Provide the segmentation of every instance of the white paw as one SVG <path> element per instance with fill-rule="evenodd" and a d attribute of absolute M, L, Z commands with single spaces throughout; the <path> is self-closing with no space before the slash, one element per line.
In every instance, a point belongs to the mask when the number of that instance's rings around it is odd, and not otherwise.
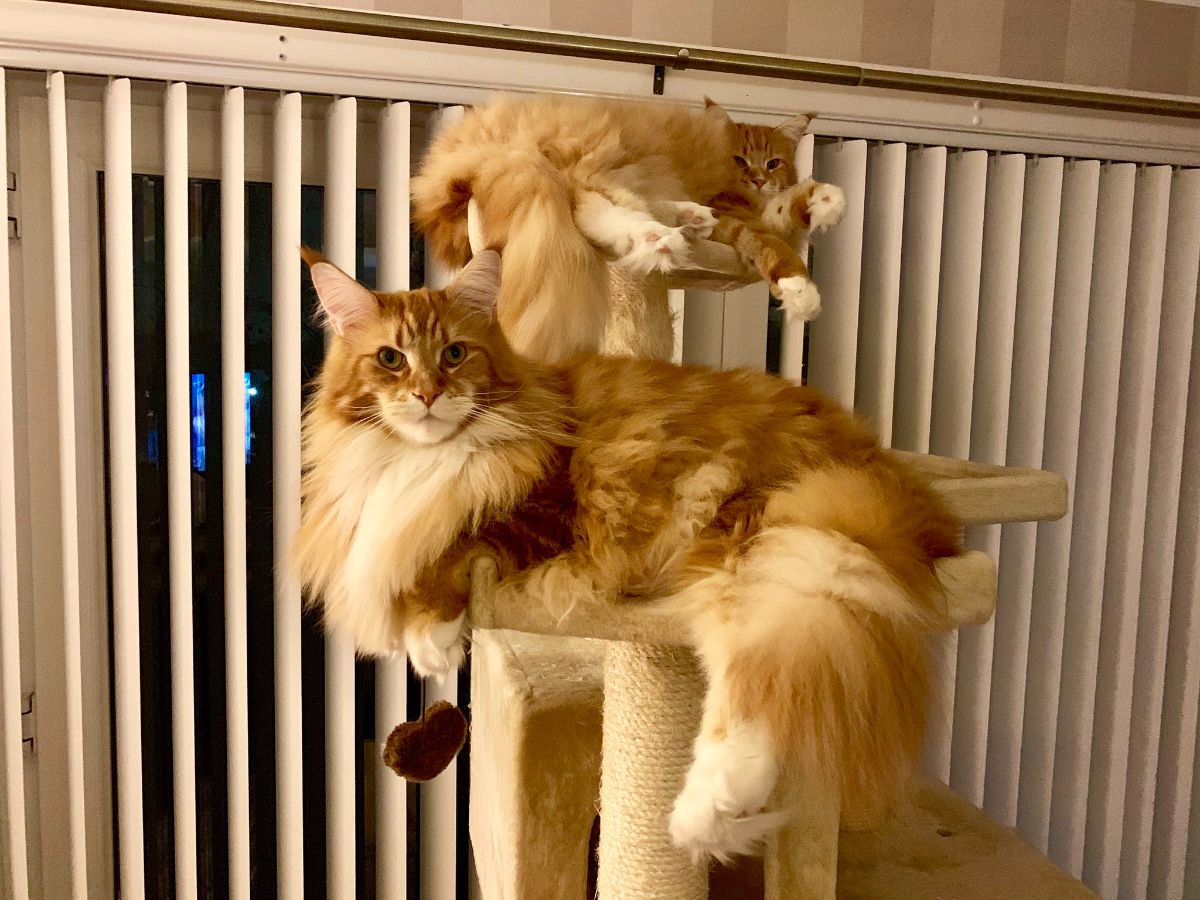
<path fill-rule="evenodd" d="M 760 726 L 742 723 L 731 728 L 723 740 L 715 741 L 703 735 L 696 742 L 695 759 L 671 815 L 669 829 L 674 845 L 689 851 L 695 861 L 700 862 L 710 857 L 727 862 L 732 856 L 758 853 L 767 836 L 787 818 L 781 813 L 764 811 L 778 777 L 778 768 L 770 741 Z"/>
<path fill-rule="evenodd" d="M 822 183 L 815 188 L 810 196 L 808 207 L 810 222 L 810 232 L 816 232 L 837 224 L 844 215 L 846 207 L 845 195 L 841 188 L 831 184 Z"/>
<path fill-rule="evenodd" d="M 465 613 L 454 620 L 407 628 L 404 637 L 405 649 L 413 669 L 422 678 L 435 678 L 440 684 L 461 666 L 465 658 L 464 638 L 466 633 Z"/>
<path fill-rule="evenodd" d="M 795 317 L 807 321 L 815 318 L 821 312 L 821 298 L 815 283 L 805 276 L 792 276 L 780 279 L 774 287 L 776 294 L 780 300 L 782 309 L 789 318 Z"/>
<path fill-rule="evenodd" d="M 676 202 L 675 206 L 677 213 L 677 224 L 682 227 L 686 237 L 692 240 L 706 239 L 710 236 L 717 223 L 717 217 L 709 207 L 690 202 Z"/>
<path fill-rule="evenodd" d="M 657 222 L 652 221 L 637 225 L 631 236 L 633 240 L 632 248 L 618 261 L 621 265 L 636 272 L 647 273 L 658 271 L 670 271 L 680 266 L 687 256 L 688 242 L 682 227 L 669 227 Z"/>

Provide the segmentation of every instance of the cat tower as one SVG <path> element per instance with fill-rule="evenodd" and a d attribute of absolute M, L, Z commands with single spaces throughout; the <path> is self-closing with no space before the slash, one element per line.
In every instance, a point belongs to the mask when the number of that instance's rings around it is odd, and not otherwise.
<path fill-rule="evenodd" d="M 671 843 L 666 824 L 690 763 L 705 682 L 682 623 L 646 607 L 603 600 L 577 606 L 561 618 L 512 590 L 497 591 L 495 564 L 484 558 L 473 569 L 470 615 L 473 628 L 470 832 L 484 900 L 582 900 L 585 896 L 589 841 L 597 811 L 601 816 L 597 884 L 601 900 L 703 900 L 709 896 L 709 871 Z M 610 266 L 613 310 L 603 349 L 609 353 L 670 358 L 675 341 L 667 289 L 729 290 L 760 280 L 725 246 L 702 240 L 694 245 L 687 270 L 641 279 Z M 789 812 L 788 824 L 772 839 L 765 856 L 765 900 L 834 900 L 839 876 L 839 800 L 809 784 L 781 784 L 773 804 Z M 1066 486 L 1060 476 L 901 453 L 925 475 L 965 524 L 1052 520 L 1066 512 Z M 987 621 L 995 610 L 996 568 L 986 554 L 970 552 L 939 562 L 938 577 L 946 597 L 945 630 Z M 1015 862 L 1024 883 L 1007 882 L 1003 896 L 1090 896 L 1031 849 L 979 815 L 970 839 L 960 842 L 964 859 L 979 843 L 976 832 L 999 830 L 995 842 L 1015 844 L 1019 859 L 1006 852 L 1003 869 L 1010 875 Z M 468 217 L 473 248 L 486 246 L 473 208 Z M 934 896 L 928 883 L 919 883 L 907 896 Z M 942 802 L 974 809 L 943 790 Z M 938 837 L 940 853 L 953 855 L 953 845 Z M 752 898 L 741 890 L 711 895 Z M 952 886 L 939 896 L 964 896 Z M 890 873 L 889 882 L 903 883 L 903 874 Z M 842 848 L 843 869 L 851 856 Z"/>

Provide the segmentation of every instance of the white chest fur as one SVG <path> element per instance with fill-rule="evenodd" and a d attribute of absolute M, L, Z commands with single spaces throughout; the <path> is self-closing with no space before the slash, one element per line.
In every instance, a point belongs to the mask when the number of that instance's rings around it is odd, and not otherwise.
<path fill-rule="evenodd" d="M 340 455 L 337 471 L 331 485 L 337 497 L 337 517 L 341 526 L 352 534 L 340 579 L 345 601 L 353 606 L 389 604 L 397 592 L 410 588 L 421 566 L 442 551 L 460 525 L 457 515 L 448 514 L 455 505 L 449 498 L 455 480 L 461 477 L 472 448 L 454 443 L 426 447 L 398 445 L 393 441 L 374 435 L 364 435 L 351 442 Z"/>

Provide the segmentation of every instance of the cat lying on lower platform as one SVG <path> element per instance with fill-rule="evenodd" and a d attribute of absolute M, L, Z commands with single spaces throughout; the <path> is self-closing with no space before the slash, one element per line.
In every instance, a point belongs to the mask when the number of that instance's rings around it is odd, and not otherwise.
<path fill-rule="evenodd" d="M 710 682 L 694 761 L 670 825 L 674 840 L 697 855 L 725 856 L 752 851 L 778 819 L 765 808 L 778 778 L 789 771 L 837 780 L 844 815 L 860 823 L 885 809 L 921 747 L 928 679 L 923 634 L 944 624 L 933 561 L 959 552 L 959 526 L 917 475 L 887 456 L 857 419 L 815 391 L 751 370 L 721 372 L 654 361 L 584 355 L 557 366 L 539 365 L 513 352 L 495 318 L 500 256 L 479 253 L 445 291 L 373 293 L 315 254 L 307 256 L 331 334 L 327 355 L 304 419 L 302 524 L 292 554 L 299 577 L 330 629 L 349 635 L 364 656 L 406 653 L 419 675 L 445 677 L 463 662 L 470 562 L 482 552 L 498 558 L 502 573 L 534 603 L 646 602 L 667 606 L 686 619 Z"/>

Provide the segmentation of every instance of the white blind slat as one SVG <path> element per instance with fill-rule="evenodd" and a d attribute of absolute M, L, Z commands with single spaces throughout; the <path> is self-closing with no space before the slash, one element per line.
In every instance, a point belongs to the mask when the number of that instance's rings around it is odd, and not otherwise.
<path fill-rule="evenodd" d="M 1151 842 L 1155 820 L 1156 778 L 1163 774 L 1159 762 L 1159 748 L 1176 738 L 1163 730 L 1177 727 L 1178 719 L 1166 717 L 1163 705 L 1165 682 L 1178 680 L 1180 673 L 1167 673 L 1169 628 L 1171 621 L 1177 527 L 1181 510 L 1180 496 L 1188 401 L 1188 392 L 1200 257 L 1200 171 L 1173 175 L 1166 251 L 1161 321 L 1159 331 L 1150 450 L 1149 488 L 1140 591 L 1132 707 L 1140 712 L 1131 719 L 1130 749 L 1120 884 L 1122 896 L 1146 897 L 1150 871 Z M 1184 549 L 1185 556 L 1194 556 L 1196 545 Z"/>
<path fill-rule="evenodd" d="M 131 105 L 129 79 L 112 79 L 106 87 L 104 106 L 105 177 L 104 184 L 108 335 L 110 498 L 113 630 L 116 708 L 120 894 L 128 900 L 139 900 L 146 895 L 142 862 L 143 843 L 139 601 L 136 490 L 136 440 L 134 358 L 136 352 L 134 322 L 132 219 Z M 60 334 L 60 354 L 64 344 Z"/>
<path fill-rule="evenodd" d="M 970 458 L 1002 465 L 1006 457 L 1008 420 L 1024 188 L 1025 156 L 1013 154 L 990 158 L 988 167 L 973 386 Z M 958 672 L 956 678 L 951 786 L 978 806 L 983 806 L 995 619 L 984 624 L 959 630 Z M 1000 526 L 969 529 L 967 545 L 999 558 Z"/>
<path fill-rule="evenodd" d="M 770 299 L 769 288 L 763 283 L 756 283 L 717 295 L 720 299 L 721 347 L 720 368 L 727 369 L 745 367 L 762 370 L 765 364 L 766 354 L 768 314 Z"/>
<path fill-rule="evenodd" d="M 197 896 L 197 864 L 192 559 L 190 358 L 189 349 L 189 253 L 187 84 L 173 83 L 166 87 L 164 107 L 164 145 L 165 305 L 169 574 L 171 666 L 172 756 L 174 786 L 175 890 L 179 900 L 191 900 Z"/>
<path fill-rule="evenodd" d="M 244 89 L 238 87 L 226 89 L 222 102 L 221 140 L 221 317 L 222 443 L 226 695 L 229 888 L 231 900 L 250 900 L 249 744 L 245 431 L 246 427 L 244 259 L 245 233 L 245 138 Z"/>
<path fill-rule="evenodd" d="M 1018 292 L 1009 411 L 1009 433 L 1006 458 L 1009 465 L 1040 467 L 1047 391 L 1050 332 L 1053 304 L 1063 166 L 1062 158 L 1045 158 L 1027 163 L 1018 276 Z M 1026 682 L 1032 584 L 1037 525 L 1030 523 L 1002 526 L 998 597 L 995 619 L 993 679 L 990 701 L 989 746 L 985 784 L 985 809 L 1004 824 L 1015 824 Z"/>
<path fill-rule="evenodd" d="M 376 737 L 375 778 L 377 802 L 376 821 L 376 895 L 379 900 L 407 900 L 407 783 L 395 775 L 382 761 L 382 743 L 395 725 L 407 719 L 407 660 L 401 656 L 376 662 Z M 377 236 L 379 288 L 385 291 L 407 290 L 410 286 L 409 247 L 410 106 L 406 103 L 391 103 L 381 111 L 378 122 L 380 177 L 377 198 Z"/>
<path fill-rule="evenodd" d="M 356 871 L 355 785 L 356 775 L 355 702 L 355 649 L 352 640 L 343 635 L 328 632 L 325 637 L 326 684 L 325 689 L 326 715 L 325 719 L 327 896 L 339 900 L 351 900 L 355 897 Z M 326 176 L 324 203 L 324 250 L 327 258 L 349 275 L 356 278 L 357 101 L 344 97 L 333 100 L 327 113 Z"/>
<path fill-rule="evenodd" d="M 891 445 L 895 384 L 906 166 L 908 149 L 906 145 L 893 143 L 869 148 L 863 228 L 862 271 L 859 336 L 855 385 L 855 409 L 870 420 L 884 446 Z"/>
<path fill-rule="evenodd" d="M 1094 160 L 1070 163 L 1064 174 L 1048 378 L 1042 465 L 1074 483 L 1079 441 L 1089 299 L 1096 228 L 1100 167 Z M 1019 790 L 1018 823 L 1024 837 L 1044 852 L 1048 846 L 1054 752 L 1065 619 L 1065 596 L 1070 549 L 1071 511 L 1058 522 L 1039 524 L 1031 607 L 1029 656 Z"/>
<path fill-rule="evenodd" d="M 455 900 L 457 879 L 458 825 L 457 795 L 458 785 L 456 766 L 452 765 L 438 777 L 421 785 L 420 848 L 421 897 L 430 900 Z M 458 676 L 450 676 L 440 685 L 429 679 L 425 684 L 425 705 L 441 700 L 458 704 Z M 426 260 L 426 285 L 432 288 L 444 287 L 453 275 L 427 251 Z M 432 128 L 444 127 L 461 120 L 465 110 L 458 106 L 441 109 Z"/>
<path fill-rule="evenodd" d="M 987 179 L 987 153 L 983 151 L 957 152 L 947 160 L 942 244 L 929 433 L 930 452 L 963 459 L 969 456 L 973 378 L 982 258 L 982 246 Z M 950 780 L 952 753 L 952 728 L 955 702 L 958 647 L 958 633 L 952 631 L 934 638 L 934 691 L 926 732 L 923 769 L 947 784 Z"/>
<path fill-rule="evenodd" d="M 1200 340 L 1193 321 L 1190 376 L 1178 519 L 1168 635 L 1167 667 L 1162 708 L 1162 730 L 1153 825 L 1154 835 L 1150 864 L 1149 895 L 1157 897 L 1195 896 L 1200 889 L 1200 882 L 1185 884 L 1189 811 L 1200 818 L 1196 752 L 1197 716 L 1200 705 L 1200 564 L 1196 563 L 1200 544 Z M 1200 170 L 1189 170 L 1175 174 L 1184 199 L 1179 217 L 1171 225 L 1195 239 L 1197 207 L 1200 202 Z M 1167 281 L 1176 288 L 1198 280 L 1194 269 Z M 1200 856 L 1200 839 L 1191 847 L 1193 855 Z M 1192 253 L 1192 267 L 1200 263 L 1200 253 Z"/>
<path fill-rule="evenodd" d="M 1133 698 L 1134 654 L 1130 651 L 1136 644 L 1150 461 L 1149 435 L 1152 428 L 1171 180 L 1169 166 L 1143 168 L 1137 175 L 1128 288 L 1122 347 L 1120 388 L 1116 395 L 1118 411 L 1116 452 L 1113 466 L 1106 576 L 1099 649 L 1099 665 L 1092 747 L 1084 869 L 1085 879 L 1107 897 L 1117 894 Z"/>
<path fill-rule="evenodd" d="M 894 407 L 893 446 L 907 450 L 927 453 L 931 415 L 934 360 L 947 154 L 945 147 L 927 147 L 909 151 L 907 168 Z"/>
<path fill-rule="evenodd" d="M 1092 270 L 1079 431 L 1088 438 L 1080 442 L 1071 499 L 1072 520 L 1053 779 L 1049 854 L 1055 862 L 1078 877 L 1082 873 L 1088 787 L 1108 525 L 1108 510 L 1116 432 L 1120 364 L 1136 173 L 1134 164 L 1106 165 L 1100 175 L 1097 223 Z"/>
<path fill-rule="evenodd" d="M 855 377 L 857 353 L 867 167 L 867 141 L 839 141 L 817 147 L 814 159 L 815 178 L 841 187 L 846 194 L 846 212 L 841 222 L 815 239 L 813 255 L 813 276 L 822 295 L 822 313 L 809 327 L 809 382 L 846 406 L 852 406 L 855 398 Z"/>
<path fill-rule="evenodd" d="M 301 325 L 300 262 L 296 256 L 300 241 L 301 157 L 301 96 L 296 93 L 280 94 L 274 112 L 272 215 L 272 256 L 273 524 L 274 556 L 282 564 L 299 524 L 300 501 Z M 301 593 L 287 565 L 275 565 L 274 645 L 276 721 L 276 794 L 277 872 L 279 896 L 301 900 L 304 888 L 301 654 Z"/>
<path fill-rule="evenodd" d="M 5 788 L 4 827 L 6 846 L 2 852 L 7 857 L 8 881 L 0 885 L 0 892 L 17 900 L 28 900 L 29 893 L 26 839 L 23 746 L 22 742 L 17 535 L 13 389 L 12 328 L 8 242 L 0 240 L 0 598 L 0 698 L 3 719 L 0 726 L 1 749 Z M 5 70 L 0 67 L 0 173 L 8 172 L 8 158 L 6 106 L 7 94 Z M 8 192 L 4 191 L 0 204 L 0 223 L 8 218 Z"/>

